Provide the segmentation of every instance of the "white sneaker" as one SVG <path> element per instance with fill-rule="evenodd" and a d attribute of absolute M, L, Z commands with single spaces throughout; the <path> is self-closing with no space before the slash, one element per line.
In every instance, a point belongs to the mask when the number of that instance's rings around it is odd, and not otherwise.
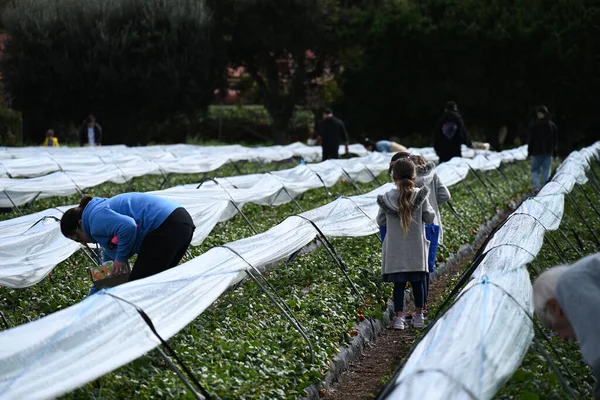
<path fill-rule="evenodd" d="M 414 314 L 413 317 L 412 321 L 412 325 L 416 328 L 423 328 L 424 326 L 424 318 L 423 314 Z"/>
<path fill-rule="evenodd" d="M 407 326 L 408 325 L 406 320 L 404 317 L 400 317 L 396 316 L 394 320 L 393 329 L 398 330 L 404 330 Z"/>

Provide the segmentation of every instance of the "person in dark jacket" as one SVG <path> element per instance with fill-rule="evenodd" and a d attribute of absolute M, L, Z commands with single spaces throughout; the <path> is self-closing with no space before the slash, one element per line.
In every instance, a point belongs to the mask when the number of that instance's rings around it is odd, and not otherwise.
<path fill-rule="evenodd" d="M 93 115 L 89 115 L 84 121 L 79 131 L 80 141 L 80 145 L 83 146 L 87 145 L 92 146 L 100 146 L 102 143 L 102 129 L 98 123 Z"/>
<path fill-rule="evenodd" d="M 443 115 L 438 121 L 434 129 L 434 149 L 439 158 L 440 163 L 448 161 L 454 157 L 461 157 L 461 145 L 464 144 L 472 148 L 472 143 L 469 137 L 462 117 L 458 110 L 457 104 L 450 100 L 446 105 Z"/>
<path fill-rule="evenodd" d="M 548 109 L 543 105 L 536 108 L 536 117 L 529 126 L 528 155 L 532 158 L 531 172 L 534 190 L 539 191 L 541 186 L 540 183 L 540 170 L 543 182 L 542 185 L 548 181 L 550 176 L 551 163 L 553 154 L 556 154 L 557 148 L 557 127 L 551 120 L 549 114 Z"/>
<path fill-rule="evenodd" d="M 317 142 L 321 144 L 322 148 L 322 160 L 335 159 L 339 158 L 339 152 L 340 138 L 344 137 L 345 143 L 345 151 L 347 155 L 349 152 L 349 138 L 344 123 L 339 119 L 333 116 L 333 113 L 331 109 L 326 109 L 323 114 L 323 120 L 319 126 L 319 132 Z"/>

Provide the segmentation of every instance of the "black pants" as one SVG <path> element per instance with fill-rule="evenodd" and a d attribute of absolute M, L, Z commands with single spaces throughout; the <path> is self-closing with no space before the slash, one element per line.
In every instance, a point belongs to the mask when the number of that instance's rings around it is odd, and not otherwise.
<path fill-rule="evenodd" d="M 325 161 L 329 159 L 339 159 L 339 145 L 334 146 L 336 147 L 322 147 L 322 161 Z"/>
<path fill-rule="evenodd" d="M 428 303 L 428 299 L 430 284 L 430 273 L 426 274 L 426 280 L 424 283 L 424 305 L 427 305 Z"/>
<path fill-rule="evenodd" d="M 183 208 L 176 208 L 159 227 L 147 234 L 142 243 L 141 248 L 130 275 L 129 281 L 140 279 L 157 274 L 168 269 L 175 267 L 183 257 L 191 242 L 195 227 L 192 219 L 188 212 Z"/>
<path fill-rule="evenodd" d="M 406 282 L 394 282 L 393 298 L 394 304 L 394 312 L 404 312 L 404 293 Z M 419 308 L 423 308 L 424 298 L 424 288 L 425 282 L 419 281 L 415 282 L 411 282 L 411 286 L 413 291 L 413 295 L 415 300 L 415 307 Z"/>

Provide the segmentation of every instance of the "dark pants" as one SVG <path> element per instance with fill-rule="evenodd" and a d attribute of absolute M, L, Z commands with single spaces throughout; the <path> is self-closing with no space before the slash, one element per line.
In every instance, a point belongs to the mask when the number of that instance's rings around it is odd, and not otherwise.
<path fill-rule="evenodd" d="M 424 305 L 427 305 L 428 303 L 428 297 L 430 285 L 430 274 L 427 274 L 426 276 L 426 280 L 424 283 Z"/>
<path fill-rule="evenodd" d="M 444 150 L 446 151 L 436 152 L 439 158 L 439 163 L 441 163 L 449 161 L 453 158 L 456 157 L 462 157 L 461 147 L 457 147 L 459 148 L 448 149 Z"/>
<path fill-rule="evenodd" d="M 325 161 L 329 159 L 339 159 L 339 145 L 334 146 L 336 147 L 322 147 L 322 161 Z"/>
<path fill-rule="evenodd" d="M 394 290 L 393 294 L 394 306 L 395 312 L 402 312 L 404 309 L 404 293 L 406 282 L 394 282 Z M 422 308 L 424 303 L 424 288 L 425 282 L 421 281 L 411 282 L 413 293 L 415 300 L 415 307 Z"/>
<path fill-rule="evenodd" d="M 195 227 L 192 219 L 188 212 L 183 208 L 176 208 L 159 227 L 147 234 L 142 243 L 141 248 L 130 275 L 129 281 L 145 278 L 177 266 L 183 257 L 191 242 Z"/>

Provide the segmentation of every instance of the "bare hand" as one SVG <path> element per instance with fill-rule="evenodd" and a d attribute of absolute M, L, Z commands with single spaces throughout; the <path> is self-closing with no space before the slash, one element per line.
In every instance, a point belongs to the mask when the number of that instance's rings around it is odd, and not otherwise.
<path fill-rule="evenodd" d="M 119 276 L 127 272 L 127 266 L 125 262 L 121 262 L 116 260 L 113 263 L 113 268 L 111 273 L 110 276 L 111 277 Z"/>

